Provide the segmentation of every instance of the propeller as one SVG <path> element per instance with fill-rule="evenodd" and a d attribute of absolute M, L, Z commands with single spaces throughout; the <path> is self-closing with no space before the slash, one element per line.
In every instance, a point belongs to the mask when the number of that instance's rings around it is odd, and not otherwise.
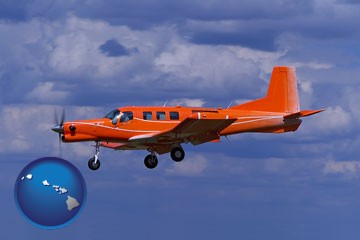
<path fill-rule="evenodd" d="M 52 128 L 53 131 L 58 133 L 61 140 L 61 134 L 65 133 L 64 132 L 63 124 L 65 119 L 65 111 L 63 108 L 62 112 L 62 116 L 61 114 L 60 122 L 57 115 L 57 113 L 55 110 L 55 114 L 54 118 L 55 122 L 56 125 L 53 127 Z"/>
<path fill-rule="evenodd" d="M 58 133 L 59 139 L 59 148 L 60 158 L 62 154 L 61 144 L 62 138 L 62 134 L 64 134 L 64 129 L 63 124 L 65 120 L 65 111 L 63 107 L 62 112 L 59 120 L 57 112 L 55 109 L 54 120 L 56 125 L 55 126 L 51 128 L 54 132 Z"/>

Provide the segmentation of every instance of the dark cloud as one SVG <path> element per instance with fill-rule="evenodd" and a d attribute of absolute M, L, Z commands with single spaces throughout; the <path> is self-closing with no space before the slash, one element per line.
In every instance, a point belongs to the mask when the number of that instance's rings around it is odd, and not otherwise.
<path fill-rule="evenodd" d="M 299 3 L 297 2 L 282 0 L 273 1 L 264 8 L 264 5 L 268 3 L 267 1 L 254 1 L 248 0 L 239 2 L 235 0 L 217 1 L 210 1 L 204 2 L 200 0 L 171 1 L 163 0 L 154 1 L 150 2 L 145 0 L 135 1 L 108 1 L 100 1 L 82 6 L 75 10 L 82 16 L 94 18 L 105 19 L 111 23 L 118 24 L 122 21 L 131 22 L 135 25 L 139 24 L 145 26 L 162 23 L 180 22 L 186 19 L 194 19 L 211 21 L 216 20 L 245 19 L 268 18 L 284 19 L 290 16 L 294 17 L 300 14 L 305 14 L 313 12 L 313 1 L 308 1 Z M 142 23 L 135 19 L 141 19 Z"/>
<path fill-rule="evenodd" d="M 147 26 L 155 24 L 181 21 L 185 19 L 217 20 L 234 19 L 275 18 L 282 19 L 291 16 L 295 16 L 312 12 L 313 8 L 313 1 L 297 2 L 286 0 L 276 0 L 264 7 L 267 2 L 263 0 L 259 1 L 246 0 L 240 2 L 236 0 L 214 1 L 210 1 L 204 2 L 200 0 L 169 1 L 165 0 L 148 1 L 144 0 L 134 1 L 127 0 L 121 1 L 112 0 L 96 1 L 77 0 L 69 2 L 54 0 L 23 0 L 15 2 L 0 0 L 1 11 L 1 18 L 8 18 L 16 20 L 25 20 L 34 17 L 43 17 L 51 19 L 64 15 L 70 12 L 82 17 L 102 19 L 115 24 L 122 24 L 126 23 L 135 26 Z"/>
<path fill-rule="evenodd" d="M 354 5 L 359 4 L 360 4 L 360 2 L 357 0 L 336 0 L 336 3 L 345 4 L 356 4 Z"/>
<path fill-rule="evenodd" d="M 276 50 L 275 39 L 277 32 L 268 31 L 261 34 L 255 33 L 230 33 L 208 32 L 198 32 L 194 34 L 191 39 L 192 42 L 198 44 L 222 45 L 239 45 L 255 49 L 265 50 L 268 51 L 272 51 Z"/>
<path fill-rule="evenodd" d="M 106 55 L 106 56 L 113 57 L 127 56 L 131 54 L 132 53 L 138 52 L 138 49 L 136 48 L 129 49 L 120 44 L 117 40 L 113 39 L 109 39 L 111 40 L 108 40 L 103 44 L 99 46 L 100 51 Z"/>
<path fill-rule="evenodd" d="M 108 40 L 103 44 L 99 46 L 100 51 L 103 53 L 107 56 L 112 57 L 127 56 L 130 54 L 129 52 L 124 46 L 117 42 L 117 40 L 113 39 L 109 40 Z"/>
<path fill-rule="evenodd" d="M 356 17 L 353 13 L 342 12 L 341 15 L 337 14 L 337 7 L 343 3 L 356 4 L 355 0 L 340 0 L 334 3 L 321 2 L 317 3 L 313 0 L 299 2 L 287 0 L 277 0 L 270 2 L 263 0 L 254 1 L 250 0 L 240 1 L 235 0 L 215 1 L 190 0 L 180 1 L 157 0 L 148 2 L 147 0 L 133 1 L 128 0 L 122 1 L 109 0 L 103 1 L 94 1 L 76 0 L 69 2 L 54 0 L 34 0 L 15 2 L 0 0 L 0 18 L 16 21 L 27 21 L 34 18 L 39 18 L 53 20 L 63 19 L 70 14 L 83 18 L 100 20 L 115 25 L 126 25 L 133 29 L 147 29 L 160 25 L 175 25 L 185 36 L 191 36 L 194 43 L 217 45 L 221 44 L 246 46 L 251 48 L 272 51 L 276 49 L 276 39 L 284 33 L 291 32 L 314 38 L 341 38 L 357 32 Z M 208 22 L 213 22 L 215 26 L 209 29 L 194 29 L 187 26 L 189 20 Z M 127 54 L 125 50 L 118 46 L 105 45 L 108 56 Z M 225 31 L 221 29 L 223 21 L 235 21 L 234 27 Z"/>

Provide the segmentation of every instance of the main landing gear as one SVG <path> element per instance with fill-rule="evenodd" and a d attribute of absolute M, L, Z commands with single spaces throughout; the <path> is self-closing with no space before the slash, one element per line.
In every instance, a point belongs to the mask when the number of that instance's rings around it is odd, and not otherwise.
<path fill-rule="evenodd" d="M 100 152 L 99 150 L 100 146 L 98 141 L 96 141 L 95 149 L 95 153 L 94 157 L 90 158 L 88 162 L 88 167 L 92 170 L 98 170 L 100 167 L 100 163 L 99 156 Z"/>
<path fill-rule="evenodd" d="M 156 155 L 155 154 L 154 150 L 149 150 L 151 153 L 145 157 L 144 162 L 145 166 L 150 169 L 154 169 L 158 164 L 158 159 Z M 178 162 L 182 161 L 184 159 L 185 155 L 185 153 L 182 147 L 175 147 L 171 150 L 170 155 L 173 161 Z"/>
<path fill-rule="evenodd" d="M 154 154 L 156 153 L 152 153 L 148 155 L 147 155 L 144 160 L 144 163 L 146 167 L 150 169 L 154 169 L 158 164 L 158 159 L 156 155 Z"/>
<path fill-rule="evenodd" d="M 173 161 L 178 162 L 182 161 L 184 159 L 185 155 L 185 154 L 184 150 L 180 147 L 176 147 L 171 150 L 171 154 L 170 154 Z"/>

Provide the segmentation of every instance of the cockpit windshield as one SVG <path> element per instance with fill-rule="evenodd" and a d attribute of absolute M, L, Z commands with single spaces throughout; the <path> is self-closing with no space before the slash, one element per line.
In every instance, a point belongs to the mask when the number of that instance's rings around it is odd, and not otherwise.
<path fill-rule="evenodd" d="M 116 124 L 120 115 L 120 111 L 117 109 L 115 109 L 111 111 L 104 116 L 104 118 L 107 118 L 111 120 L 114 125 Z"/>

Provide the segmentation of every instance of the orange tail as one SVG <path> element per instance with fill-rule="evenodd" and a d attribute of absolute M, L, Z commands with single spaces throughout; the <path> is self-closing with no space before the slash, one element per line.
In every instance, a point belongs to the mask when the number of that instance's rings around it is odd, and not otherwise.
<path fill-rule="evenodd" d="M 278 66 L 273 68 L 273 70 L 268 90 L 266 97 L 252 101 L 232 107 L 232 109 L 242 110 L 265 111 L 272 112 L 295 113 L 300 111 L 296 77 L 295 72 L 295 68 L 293 67 Z"/>

